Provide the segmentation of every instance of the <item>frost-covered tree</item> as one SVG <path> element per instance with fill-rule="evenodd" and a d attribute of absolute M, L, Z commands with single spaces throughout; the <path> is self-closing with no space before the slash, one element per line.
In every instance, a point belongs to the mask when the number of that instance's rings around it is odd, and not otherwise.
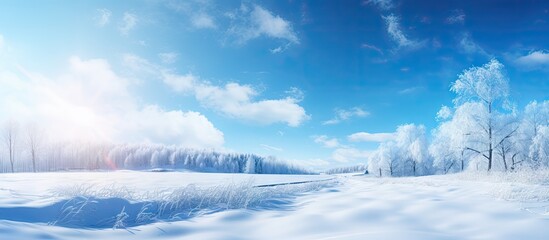
<path fill-rule="evenodd" d="M 3 135 L 5 144 L 8 149 L 9 154 L 9 158 L 12 174 L 14 171 L 14 167 L 16 148 L 17 143 L 19 126 L 17 122 L 13 120 L 10 120 L 4 124 L 4 131 Z"/>
<path fill-rule="evenodd" d="M 515 164 L 527 165 L 536 168 L 541 165 L 539 156 L 536 151 L 531 151 L 531 147 L 534 143 L 534 139 L 540 134 L 544 134 L 539 130 L 545 126 L 549 126 L 549 100 L 541 102 L 533 101 L 526 106 L 519 125 L 517 137 L 515 140 L 515 146 L 517 149 L 517 153 L 516 159 L 512 159 L 512 167 L 514 170 Z M 541 135 L 537 140 L 544 138 Z"/>
<path fill-rule="evenodd" d="M 367 170 L 367 166 L 363 164 L 361 164 L 359 165 L 349 166 L 345 167 L 341 167 L 329 169 L 325 171 L 324 172 L 324 173 L 329 174 L 333 174 L 352 173 L 363 173 Z"/>
<path fill-rule="evenodd" d="M 531 132 L 530 135 L 535 137 L 539 131 L 541 127 L 549 125 L 549 100 L 546 100 L 540 103 L 536 101 L 531 102 L 525 107 L 523 120 L 525 124 L 524 127 L 528 127 Z"/>
<path fill-rule="evenodd" d="M 419 173 L 424 174 L 428 172 L 426 166 L 430 166 L 432 164 L 421 165 L 428 160 L 428 146 L 425 134 L 425 125 L 406 124 L 398 127 L 395 136 L 396 147 L 398 150 L 398 157 L 401 158 L 402 165 L 411 168 L 409 169 L 401 169 L 402 175 L 411 175 L 415 176 Z"/>
<path fill-rule="evenodd" d="M 443 121 L 432 133 L 433 136 L 431 144 L 429 147 L 429 153 L 433 160 L 433 167 L 438 171 L 444 174 L 451 172 L 463 171 L 466 167 L 467 159 L 465 150 L 466 146 L 466 138 L 464 124 L 468 122 L 466 118 L 468 115 L 463 113 L 467 111 L 467 107 L 463 106 L 457 109 L 454 114 L 448 107 L 443 106 L 437 115 L 439 120 Z"/>
<path fill-rule="evenodd" d="M 536 135 L 533 139 L 532 144 L 529 150 L 529 157 L 532 159 L 537 159 L 533 166 L 536 168 L 543 167 L 549 167 L 549 125 L 540 126 Z"/>
<path fill-rule="evenodd" d="M 381 176 L 411 176 L 429 174 L 431 165 L 428 152 L 428 145 L 425 134 L 425 129 L 424 125 L 407 124 L 398 127 L 394 134 L 394 140 L 381 143 L 379 147 L 371 154 L 369 158 L 368 169 L 369 173 Z"/>
<path fill-rule="evenodd" d="M 519 153 L 519 149 L 517 146 L 517 133 L 519 126 L 518 116 L 514 113 L 508 114 L 500 114 L 496 115 L 495 120 L 498 131 L 495 131 L 494 135 L 496 139 L 500 139 L 495 148 L 495 153 L 500 157 L 503 168 L 506 172 L 510 167 L 514 169 L 516 158 Z"/>
<path fill-rule="evenodd" d="M 398 155 L 398 150 L 394 141 L 382 142 L 379 147 L 370 155 L 368 167 L 368 171 L 380 176 L 396 176 L 400 175 L 398 171 L 401 164 L 401 159 Z"/>
<path fill-rule="evenodd" d="M 27 128 L 27 139 L 26 139 L 29 150 L 31 157 L 33 172 L 37 171 L 36 163 L 38 155 L 38 151 L 39 151 L 42 144 L 43 136 L 43 132 L 41 128 L 40 128 L 35 124 L 30 124 Z"/>
<path fill-rule="evenodd" d="M 455 106 L 466 103 L 476 103 L 475 111 L 470 112 L 471 118 L 477 126 L 471 129 L 465 134 L 470 137 L 467 142 L 466 150 L 471 151 L 483 157 L 487 162 L 487 170 L 491 171 L 494 161 L 494 152 L 504 140 L 510 137 L 515 130 L 507 128 L 509 126 L 498 126 L 496 117 L 498 113 L 496 108 L 498 104 L 502 106 L 506 103 L 509 92 L 509 86 L 508 79 L 504 72 L 504 66 L 498 61 L 494 59 L 482 66 L 469 68 L 459 75 L 457 80 L 452 85 L 450 90 L 458 95 L 454 100 Z"/>

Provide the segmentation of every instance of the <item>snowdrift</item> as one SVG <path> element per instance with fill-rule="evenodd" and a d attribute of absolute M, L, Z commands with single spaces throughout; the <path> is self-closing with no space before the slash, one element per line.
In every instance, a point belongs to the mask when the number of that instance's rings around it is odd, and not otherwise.
<path fill-rule="evenodd" d="M 24 203 L 0 204 L 0 219 L 18 222 L 35 223 L 74 228 L 88 228 L 97 229 L 134 227 L 159 222 L 168 222 L 184 220 L 203 215 L 231 209 L 266 210 L 287 209 L 295 197 L 300 194 L 313 191 L 336 184 L 335 178 L 311 179 L 304 178 L 300 181 L 285 181 L 281 178 L 256 182 L 253 177 L 246 175 L 213 185 L 206 183 L 196 182 L 177 187 L 154 188 L 154 184 L 146 184 L 147 190 L 137 188 L 131 184 L 124 184 L 123 176 L 132 175 L 136 177 L 144 175 L 148 176 L 169 173 L 144 173 L 125 171 L 113 175 L 118 184 L 88 184 L 80 182 L 75 184 L 57 186 L 54 182 L 47 192 L 38 192 L 39 200 Z M 201 174 L 203 178 L 220 178 L 218 174 Z M 99 173 L 85 173 L 90 177 L 100 177 Z M 182 175 L 199 175 L 199 173 L 172 173 Z M 138 184 L 137 179 L 133 179 L 133 184 Z M 58 175 L 64 175 L 72 173 L 58 173 Z M 164 181 L 168 181 L 170 177 L 165 177 Z"/>

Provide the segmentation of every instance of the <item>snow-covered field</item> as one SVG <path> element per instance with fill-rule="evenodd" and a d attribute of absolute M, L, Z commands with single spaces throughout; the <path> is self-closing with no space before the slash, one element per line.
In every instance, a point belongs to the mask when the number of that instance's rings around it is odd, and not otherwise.
<path fill-rule="evenodd" d="M 380 178 L 346 175 L 269 175 L 120 171 L 112 172 L 21 173 L 0 175 L 0 239 L 549 239 L 549 175 L 545 173 L 529 178 L 511 175 L 463 174 L 409 178 Z"/>

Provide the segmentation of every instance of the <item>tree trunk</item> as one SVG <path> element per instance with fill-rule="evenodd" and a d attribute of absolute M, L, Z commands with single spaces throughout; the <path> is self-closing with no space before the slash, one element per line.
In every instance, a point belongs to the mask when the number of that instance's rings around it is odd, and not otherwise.
<path fill-rule="evenodd" d="M 461 153 L 461 160 L 460 158 L 461 162 L 461 170 L 463 173 L 464 169 L 464 153 L 465 149 L 463 149 Z"/>
<path fill-rule="evenodd" d="M 13 145 L 11 141 L 12 141 L 10 138 L 9 147 L 10 162 L 11 168 L 11 172 L 14 173 L 14 156 Z"/>
<path fill-rule="evenodd" d="M 34 147 L 31 151 L 32 159 L 33 168 L 33 172 L 36 172 L 36 163 L 35 152 Z"/>
<path fill-rule="evenodd" d="M 489 139 L 489 143 L 488 162 L 488 171 L 490 171 L 492 167 L 493 153 L 492 134 L 492 104 L 490 101 L 488 104 L 489 116 L 488 129 Z"/>
<path fill-rule="evenodd" d="M 502 158 L 504 165 L 505 171 L 509 170 L 508 169 L 507 163 L 506 160 L 506 151 L 504 146 L 503 143 L 501 147 L 502 149 Z"/>

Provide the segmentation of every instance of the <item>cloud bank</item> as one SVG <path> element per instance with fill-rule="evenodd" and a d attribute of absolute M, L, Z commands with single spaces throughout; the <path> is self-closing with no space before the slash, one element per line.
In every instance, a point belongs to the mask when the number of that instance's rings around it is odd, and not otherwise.
<path fill-rule="evenodd" d="M 82 141 L 115 142 L 146 143 L 158 143 L 196 148 L 222 148 L 224 141 L 223 133 L 219 130 L 204 116 L 198 112 L 175 110 L 166 110 L 156 105 L 144 104 L 139 104 L 137 99 L 128 90 L 131 82 L 113 71 L 109 62 L 103 59 L 93 59 L 85 60 L 75 56 L 69 59 L 66 72 L 58 76 L 44 76 L 21 67 L 17 69 L 0 69 L 0 92 L 3 96 L 0 100 L 0 108 L 4 109 L 0 115 L 0 120 L 12 119 L 22 122 L 33 122 L 44 126 L 52 140 L 65 141 L 77 140 Z"/>

